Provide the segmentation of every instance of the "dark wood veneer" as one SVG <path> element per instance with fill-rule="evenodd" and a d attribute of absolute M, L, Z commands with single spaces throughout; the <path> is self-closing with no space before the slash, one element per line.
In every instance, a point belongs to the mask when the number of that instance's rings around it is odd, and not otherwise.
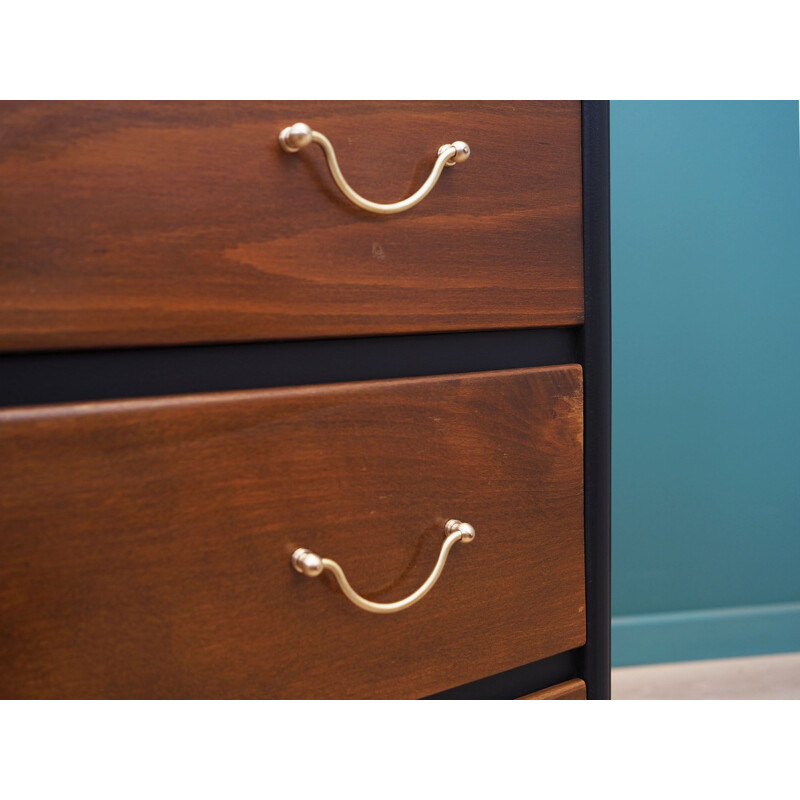
<path fill-rule="evenodd" d="M 0 350 L 87 348 L 574 325 L 583 321 L 583 278 L 581 182 L 581 111 L 579 102 L 50 102 L 0 103 Z M 405 197 L 426 177 L 441 143 L 467 139 L 473 152 L 468 162 L 446 170 L 433 192 L 417 208 L 395 217 L 378 217 L 354 208 L 337 192 L 317 147 L 290 156 L 279 150 L 276 137 L 282 126 L 302 119 L 331 138 L 348 181 L 367 198 L 385 202 Z"/>
<path fill-rule="evenodd" d="M 0 412 L 0 509 L 0 695 L 7 697 L 423 697 L 580 646 L 585 642 L 583 514 L 583 420 L 581 367 L 576 365 L 466 375 L 156 399 L 15 409 Z M 291 571 L 288 556 L 301 545 L 340 561 L 356 589 L 375 601 L 397 600 L 416 588 L 429 573 L 441 546 L 443 522 L 452 515 L 473 523 L 479 532 L 474 542 L 455 546 L 438 585 L 420 604 L 394 616 L 371 615 L 352 606 L 326 577 L 310 580 Z"/>

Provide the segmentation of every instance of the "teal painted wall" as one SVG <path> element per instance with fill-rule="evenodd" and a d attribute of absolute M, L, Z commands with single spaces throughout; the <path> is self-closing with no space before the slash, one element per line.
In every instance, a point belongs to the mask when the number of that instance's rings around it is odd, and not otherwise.
<path fill-rule="evenodd" d="M 611 102 L 611 194 L 613 357 L 613 481 L 612 654 L 616 665 L 800 650 L 800 165 L 797 102 Z"/>

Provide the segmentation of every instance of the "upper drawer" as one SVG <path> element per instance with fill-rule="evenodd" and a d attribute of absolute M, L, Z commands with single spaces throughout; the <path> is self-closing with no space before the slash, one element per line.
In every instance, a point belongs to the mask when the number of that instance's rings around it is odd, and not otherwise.
<path fill-rule="evenodd" d="M 459 376 L 0 411 L 0 697 L 424 697 L 579 646 L 585 642 L 581 367 L 568 366 Z M 395 602 L 411 594 L 427 579 L 442 547 L 445 521 L 456 516 L 478 530 L 473 542 L 455 544 L 435 587 L 414 606 L 393 614 L 371 614 L 348 601 L 327 573 L 312 580 L 290 567 L 291 554 L 301 546 L 340 563 L 355 590 L 375 602 Z"/>
<path fill-rule="evenodd" d="M 217 342 L 579 324 L 583 317 L 580 106 L 579 102 L 41 102 L 0 104 L 0 349 L 11 350 Z M 372 215 L 349 204 L 336 187 L 316 145 L 291 156 L 278 147 L 278 132 L 293 122 L 304 121 L 332 140 L 345 178 L 363 197 L 388 203 L 410 195 L 428 175 L 441 145 L 462 139 L 471 146 L 470 160 L 445 171 L 429 196 L 411 210 L 389 217 Z"/>

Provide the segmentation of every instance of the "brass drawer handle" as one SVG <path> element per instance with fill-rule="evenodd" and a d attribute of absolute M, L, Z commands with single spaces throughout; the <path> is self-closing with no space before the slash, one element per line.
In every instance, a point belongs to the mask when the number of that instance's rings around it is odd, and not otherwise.
<path fill-rule="evenodd" d="M 475 538 L 475 529 L 470 525 L 457 520 L 449 520 L 445 526 L 445 538 L 436 564 L 430 575 L 418 589 L 406 598 L 392 603 L 377 603 L 363 598 L 352 588 L 339 564 L 331 559 L 321 557 L 305 548 L 299 548 L 291 555 L 291 564 L 296 571 L 309 577 L 318 577 L 326 569 L 332 572 L 343 593 L 353 604 L 366 611 L 383 614 L 394 613 L 410 607 L 423 598 L 432 588 L 441 574 L 451 548 L 457 541 L 470 542 Z"/>
<path fill-rule="evenodd" d="M 306 123 L 297 123 L 282 130 L 279 136 L 280 145 L 285 152 L 293 154 L 313 142 L 319 145 L 325 154 L 330 172 L 335 182 L 344 195 L 355 205 L 365 210 L 379 214 L 394 214 L 410 209 L 426 197 L 436 184 L 445 166 L 449 166 L 466 161 L 470 154 L 470 148 L 465 142 L 459 141 L 441 146 L 438 151 L 438 156 L 430 175 L 418 190 L 409 197 L 399 202 L 388 204 L 375 203 L 362 197 L 350 187 L 340 170 L 332 144 L 323 134 L 312 130 Z"/>

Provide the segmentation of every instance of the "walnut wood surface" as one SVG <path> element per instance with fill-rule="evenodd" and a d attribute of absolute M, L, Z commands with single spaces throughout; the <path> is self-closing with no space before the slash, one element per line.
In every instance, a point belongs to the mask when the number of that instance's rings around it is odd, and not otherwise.
<path fill-rule="evenodd" d="M 574 679 L 525 696 L 520 698 L 522 700 L 587 700 L 586 686 L 584 681 L 579 679 Z"/>
<path fill-rule="evenodd" d="M 257 340 L 579 324 L 583 318 L 580 106 L 579 102 L 8 102 L 0 104 L 0 349 L 46 349 Z M 276 139 L 280 129 L 296 121 L 305 121 L 331 138 L 346 178 L 360 194 L 382 203 L 409 196 L 430 172 L 439 145 L 464 138 L 473 152 L 468 162 L 446 170 L 432 193 L 417 208 L 394 217 L 378 217 L 355 208 L 338 192 L 316 145 L 292 156 L 281 152 Z"/>
<path fill-rule="evenodd" d="M 581 645 L 585 642 L 581 367 L 569 366 L 454 376 L 0 411 L 0 696 L 129 698 L 421 697 Z M 353 607 L 328 577 L 309 579 L 290 569 L 290 554 L 301 545 L 340 562 L 357 592 L 382 602 L 403 598 L 421 584 L 435 563 L 450 516 L 474 523 L 478 534 L 471 544 L 456 543 L 437 586 L 420 603 L 397 615 L 374 615 Z"/>

